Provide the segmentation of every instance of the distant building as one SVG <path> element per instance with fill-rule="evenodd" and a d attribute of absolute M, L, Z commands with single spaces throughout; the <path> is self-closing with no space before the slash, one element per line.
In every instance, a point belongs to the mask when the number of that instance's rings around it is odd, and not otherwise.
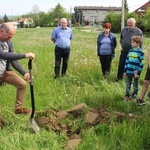
<path fill-rule="evenodd" d="M 74 11 L 77 11 L 82 12 L 82 18 L 83 22 L 82 23 L 88 22 L 88 23 L 92 25 L 93 24 L 95 23 L 93 22 L 103 22 L 106 16 L 112 11 L 117 12 L 115 13 L 120 13 L 120 15 L 122 11 L 122 7 L 111 7 L 95 6 L 75 6 L 74 9 Z"/>
<path fill-rule="evenodd" d="M 133 12 L 139 16 L 141 16 L 145 14 L 146 14 L 147 9 L 150 8 L 150 0 L 148 2 L 138 8 L 134 11 Z"/>
<path fill-rule="evenodd" d="M 33 25 L 33 19 L 31 18 L 20 18 L 19 17 L 18 22 L 21 26 L 22 27 L 29 27 Z"/>

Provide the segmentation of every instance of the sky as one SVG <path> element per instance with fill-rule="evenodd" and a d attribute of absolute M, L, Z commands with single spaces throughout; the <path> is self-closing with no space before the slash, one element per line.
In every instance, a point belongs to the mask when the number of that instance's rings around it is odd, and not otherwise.
<path fill-rule="evenodd" d="M 44 11 L 46 14 L 51 8 L 55 8 L 55 7 L 58 3 L 63 7 L 69 12 L 71 11 L 69 10 L 73 10 L 74 6 L 102 6 L 106 7 L 111 6 L 121 7 L 122 5 L 122 1 L 124 0 L 0 0 L 1 1 L 0 16 L 4 16 L 5 14 L 8 16 L 13 16 L 26 14 L 32 11 L 34 5 L 37 5 L 40 11 Z M 141 0 L 143 1 L 135 0 L 127 0 L 129 11 L 130 12 L 134 11 L 135 10 L 149 1 L 150 0 Z"/>

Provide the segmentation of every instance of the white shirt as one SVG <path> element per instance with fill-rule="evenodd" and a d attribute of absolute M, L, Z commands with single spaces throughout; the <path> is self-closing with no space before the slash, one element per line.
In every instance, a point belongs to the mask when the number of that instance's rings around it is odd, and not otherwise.
<path fill-rule="evenodd" d="M 7 60 L 1 59 L 0 60 L 0 75 L 3 75 L 4 71 L 5 73 L 6 68 Z M 0 45 L 3 49 L 4 52 L 8 52 L 9 50 L 8 44 L 5 42 L 0 41 Z"/>

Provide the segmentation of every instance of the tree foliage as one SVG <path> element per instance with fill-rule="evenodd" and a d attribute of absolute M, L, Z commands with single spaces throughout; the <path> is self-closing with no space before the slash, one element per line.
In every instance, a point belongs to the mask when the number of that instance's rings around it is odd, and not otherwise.
<path fill-rule="evenodd" d="M 141 25 L 144 26 L 144 27 L 146 31 L 150 31 L 150 22 L 149 24 L 150 16 L 150 8 L 148 8 L 147 11 L 147 13 L 140 18 Z"/>
<path fill-rule="evenodd" d="M 9 20 L 6 14 L 5 14 L 3 18 L 4 23 L 5 22 L 9 22 Z"/>
<path fill-rule="evenodd" d="M 111 31 L 117 33 L 115 32 L 120 32 L 121 28 L 121 14 L 116 13 L 113 11 L 109 13 L 106 17 L 104 21 L 105 22 L 103 23 L 108 22 L 112 24 L 112 28 Z"/>
<path fill-rule="evenodd" d="M 125 0 L 124 3 L 125 12 L 129 12 L 129 10 L 127 0 Z"/>

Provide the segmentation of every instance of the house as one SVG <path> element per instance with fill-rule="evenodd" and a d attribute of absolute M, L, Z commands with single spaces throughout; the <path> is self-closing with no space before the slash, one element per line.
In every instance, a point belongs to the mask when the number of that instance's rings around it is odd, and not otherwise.
<path fill-rule="evenodd" d="M 82 16 L 79 16 L 79 18 L 82 17 L 82 21 L 84 22 L 81 22 L 85 24 L 87 23 L 91 25 L 94 25 L 94 22 L 103 22 L 105 18 L 109 13 L 113 11 L 117 13 L 120 13 L 120 15 L 122 11 L 122 7 L 111 7 L 95 6 L 75 6 L 74 9 L 75 12 L 81 12 Z"/>
<path fill-rule="evenodd" d="M 33 25 L 33 19 L 31 18 L 20 18 L 19 17 L 18 22 L 21 26 L 22 27 L 31 27 L 29 26 Z"/>
<path fill-rule="evenodd" d="M 139 16 L 141 16 L 145 14 L 146 14 L 147 9 L 150 8 L 150 0 L 149 1 L 140 7 L 138 8 L 134 11 L 133 12 Z"/>

